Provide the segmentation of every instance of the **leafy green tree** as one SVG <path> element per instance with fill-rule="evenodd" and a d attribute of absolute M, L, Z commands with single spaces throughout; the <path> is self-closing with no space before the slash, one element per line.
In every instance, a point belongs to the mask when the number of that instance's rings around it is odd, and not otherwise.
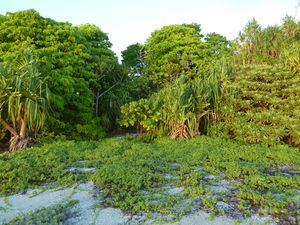
<path fill-rule="evenodd" d="M 148 76 L 144 76 L 144 71 L 146 67 L 145 60 L 145 47 L 141 44 L 137 43 L 128 46 L 122 53 L 122 65 L 126 73 L 128 74 L 127 87 L 130 91 L 130 95 L 133 100 L 138 100 L 142 98 L 146 98 L 152 93 L 154 88 Z"/>
<path fill-rule="evenodd" d="M 142 73 L 142 71 L 145 66 L 144 60 L 145 50 L 143 45 L 139 43 L 138 43 L 128 46 L 124 51 L 120 52 L 122 53 L 122 64 L 124 67 L 129 69 L 129 74 L 132 75 L 141 75 Z"/>
<path fill-rule="evenodd" d="M 130 83 L 130 81 L 125 69 L 115 60 L 107 62 L 102 62 L 97 65 L 97 76 L 96 97 L 96 114 L 100 119 L 102 124 L 106 130 L 111 130 L 115 128 L 116 124 L 116 119 L 120 113 L 120 107 L 124 104 L 131 100 L 131 93 L 130 84 L 135 85 L 134 83 Z"/>
<path fill-rule="evenodd" d="M 151 89 L 148 95 L 137 101 L 132 102 L 121 107 L 122 115 L 120 121 L 121 126 L 136 126 L 137 130 L 155 134 L 169 135 L 173 138 L 189 138 L 201 133 L 205 133 L 209 116 L 214 110 L 220 97 L 222 76 L 224 74 L 223 67 L 217 68 L 221 64 L 220 59 L 231 60 L 233 53 L 232 43 L 224 37 L 215 33 L 204 36 L 200 34 L 201 29 L 199 24 L 184 24 L 167 26 L 153 32 L 145 45 L 144 69 L 141 76 L 137 78 L 136 82 L 147 84 Z M 132 45 L 125 52 L 127 57 L 132 60 L 132 66 L 136 62 L 130 53 L 135 52 L 137 46 Z"/>
<path fill-rule="evenodd" d="M 201 38 L 203 37 L 200 33 L 200 25 L 194 24 L 185 24 L 183 25 L 174 25 L 166 26 L 153 32 L 146 42 L 145 47 L 146 52 L 145 55 L 145 60 L 146 66 L 145 73 L 155 85 L 164 84 L 164 83 L 173 81 L 183 73 L 187 77 L 196 77 L 200 68 L 205 67 L 205 62 L 206 56 L 210 54 L 210 52 L 204 48 Z"/>
<path fill-rule="evenodd" d="M 83 126 L 90 126 L 90 130 L 95 130 L 96 126 L 100 126 L 95 117 L 96 106 L 101 104 L 96 104 L 98 91 L 101 93 L 108 89 L 111 84 L 116 80 L 114 72 L 106 78 L 107 83 L 102 85 L 103 80 L 98 77 L 102 76 L 97 69 L 104 64 L 113 64 L 113 67 L 117 61 L 115 54 L 110 50 L 111 44 L 109 41 L 108 36 L 97 27 L 93 25 L 72 26 L 71 24 L 58 22 L 41 16 L 34 10 L 26 10 L 7 14 L 0 19 L 0 61 L 13 63 L 17 55 L 25 49 L 30 48 L 34 54 L 39 58 L 41 75 L 49 77 L 48 81 L 49 87 L 52 92 L 51 104 L 53 112 L 47 119 L 46 124 L 47 129 L 56 133 L 61 133 L 71 137 L 76 137 L 79 135 L 88 136 L 87 132 L 82 132 L 82 129 L 77 129 Z"/>
<path fill-rule="evenodd" d="M 107 34 L 103 33 L 99 28 L 93 25 L 82 25 L 78 27 L 78 28 L 85 38 L 89 47 L 88 49 L 92 57 L 89 61 L 89 65 L 91 69 L 95 75 L 95 79 L 91 80 L 91 87 L 93 88 L 95 99 L 95 115 L 98 116 L 103 113 L 100 109 L 103 102 L 100 103 L 100 99 L 107 95 L 107 94 L 115 89 L 122 82 L 123 74 L 124 74 L 115 54 L 112 50 L 108 49 L 113 45 L 109 41 Z"/>
<path fill-rule="evenodd" d="M 204 41 L 205 39 L 206 48 L 210 49 L 212 58 L 216 59 L 214 60 L 225 59 L 231 59 L 233 55 L 233 44 L 231 41 L 227 40 L 227 38 L 219 34 L 215 33 L 210 33 L 206 35 L 205 34 Z"/>
<path fill-rule="evenodd" d="M 49 86 L 53 94 L 51 101 L 53 112 L 47 119 L 47 127 L 51 130 L 57 133 L 61 132 L 70 135 L 72 130 L 74 130 L 75 124 L 88 122 L 92 108 L 93 103 L 92 99 L 93 94 L 89 88 L 89 81 L 94 78 L 94 74 L 90 72 L 85 61 L 90 59 L 90 57 L 84 44 L 84 38 L 76 28 L 67 23 L 60 23 L 41 17 L 35 10 L 27 10 L 14 13 L 8 13 L 4 22 L 0 24 L 1 29 L 0 33 L 1 45 L 0 43 L 1 61 L 14 63 L 15 56 L 19 54 L 25 48 L 30 48 L 33 52 L 39 58 L 41 74 L 49 76 Z"/>
<path fill-rule="evenodd" d="M 27 137 L 28 135 L 27 128 L 31 131 L 36 132 L 43 127 L 48 106 L 49 92 L 46 84 L 37 68 L 36 61 L 32 55 L 25 54 L 17 58 L 17 68 L 11 68 L 1 65 L 0 72 L 0 117 L 2 126 L 11 133 L 10 146 L 11 151 L 27 147 L 28 143 Z"/>
<path fill-rule="evenodd" d="M 145 74 L 155 85 L 162 86 L 166 83 L 172 82 L 182 75 L 190 79 L 205 76 L 218 60 L 226 57 L 229 61 L 233 54 L 233 50 L 231 42 L 221 35 L 214 33 L 206 35 L 201 34 L 201 28 L 199 24 L 185 24 L 181 25 L 174 25 L 166 26 L 153 32 L 146 42 L 145 47 Z"/>
<path fill-rule="evenodd" d="M 128 78 L 125 70 L 118 62 L 118 60 L 115 54 L 110 48 L 112 45 L 109 40 L 108 36 L 97 27 L 93 25 L 82 25 L 77 27 L 86 39 L 89 47 L 88 49 L 92 58 L 88 61 L 91 69 L 95 75 L 96 80 L 91 80 L 90 85 L 94 94 L 94 115 L 98 118 L 96 118 L 106 130 L 112 130 L 115 126 L 116 118 L 120 113 L 120 106 L 126 103 L 129 95 L 126 85 Z"/>

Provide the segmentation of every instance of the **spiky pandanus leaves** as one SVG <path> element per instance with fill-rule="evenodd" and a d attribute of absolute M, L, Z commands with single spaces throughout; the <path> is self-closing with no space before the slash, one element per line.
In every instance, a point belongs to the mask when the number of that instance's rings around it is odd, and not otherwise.
<path fill-rule="evenodd" d="M 161 119 L 160 128 L 163 132 L 168 134 L 171 138 L 190 138 L 195 136 L 199 134 L 199 126 L 200 118 L 207 113 L 208 104 L 204 102 L 205 99 L 203 94 L 204 93 L 200 94 L 202 86 L 193 85 L 192 86 L 193 82 L 197 83 L 197 81 L 190 82 L 182 76 L 178 79 L 172 84 L 168 85 L 160 91 L 153 96 L 153 102 L 155 102 L 161 114 Z"/>
<path fill-rule="evenodd" d="M 122 116 L 119 120 L 119 124 L 126 127 L 131 126 L 135 126 L 149 133 L 163 135 L 168 135 L 172 138 L 190 138 L 202 133 L 206 133 L 208 121 L 215 117 L 215 111 L 219 106 L 222 93 L 222 86 L 227 83 L 232 72 L 232 67 L 224 61 L 220 61 L 204 76 L 193 79 L 192 80 L 183 75 L 178 78 L 172 83 L 170 83 L 156 93 L 151 95 L 148 99 L 143 99 L 129 103 L 121 107 Z"/>
<path fill-rule="evenodd" d="M 296 20 L 290 16 L 286 16 L 283 20 L 283 22 L 280 26 L 276 25 L 263 28 L 259 25 L 255 19 L 248 22 L 244 29 L 236 40 L 237 54 L 236 60 L 241 64 L 264 64 L 277 65 L 278 63 L 282 63 L 282 58 L 285 58 L 286 52 L 292 51 L 291 52 L 295 51 L 296 55 L 296 62 L 297 60 L 297 55 L 298 51 L 294 44 L 299 43 L 300 37 L 300 22 Z"/>
<path fill-rule="evenodd" d="M 1 65 L 0 76 L 0 112 L 1 124 L 11 133 L 12 137 L 10 143 L 10 150 L 16 150 L 22 148 L 27 147 L 28 143 L 26 139 L 28 127 L 30 131 L 35 132 L 42 128 L 45 120 L 49 97 L 49 91 L 46 84 L 40 77 L 40 73 L 38 72 L 36 59 L 32 56 L 30 52 L 26 52 L 18 58 L 16 65 L 10 66 L 6 66 Z"/>
<path fill-rule="evenodd" d="M 170 136 L 172 138 L 190 138 L 200 134 L 199 128 L 201 119 L 210 112 L 210 107 L 215 108 L 211 105 L 213 100 L 210 99 L 213 94 L 211 81 L 207 81 L 203 78 L 199 78 L 191 81 L 182 76 L 170 84 L 166 85 L 165 87 L 155 94 L 151 95 L 149 99 L 142 99 L 138 101 L 132 102 L 121 107 L 122 115 L 119 121 L 119 124 L 126 127 L 131 126 L 136 126 L 142 130 L 153 134 L 166 135 Z"/>

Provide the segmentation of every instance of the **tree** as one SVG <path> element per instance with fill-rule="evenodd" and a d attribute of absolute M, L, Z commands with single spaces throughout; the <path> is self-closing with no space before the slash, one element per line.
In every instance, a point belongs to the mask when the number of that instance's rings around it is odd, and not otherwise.
<path fill-rule="evenodd" d="M 107 94 L 112 91 L 122 82 L 123 76 L 123 72 L 121 67 L 118 62 L 117 58 L 114 52 L 109 49 L 112 45 L 109 41 L 107 34 L 103 33 L 99 28 L 93 25 L 82 25 L 77 27 L 86 39 L 89 47 L 88 49 L 91 55 L 90 64 L 91 69 L 95 75 L 96 80 L 92 80 L 90 87 L 92 87 L 94 94 L 95 115 L 98 116 L 104 112 L 100 112 L 101 105 L 99 101 Z"/>
<path fill-rule="evenodd" d="M 288 52 L 295 50 L 295 46 L 299 42 L 300 38 L 300 23 L 295 21 L 291 16 L 287 16 L 283 19 L 283 23 L 279 26 L 270 26 L 263 28 L 253 19 L 252 21 L 248 22 L 244 29 L 240 34 L 237 40 L 237 58 L 240 59 L 243 64 L 271 64 L 276 65 L 284 61 Z"/>
<path fill-rule="evenodd" d="M 132 100 L 137 100 L 148 97 L 152 92 L 153 86 L 148 76 L 145 76 L 144 72 L 147 66 L 145 62 L 145 46 L 139 43 L 129 45 L 126 49 L 122 51 L 122 65 L 125 70 L 128 76 L 126 87 L 130 91 L 130 95 Z"/>
<path fill-rule="evenodd" d="M 253 19 L 247 23 L 243 31 L 239 33 L 239 36 L 237 40 L 240 46 L 239 50 L 238 48 L 239 53 L 243 56 L 243 64 L 251 64 L 255 62 L 254 57 L 255 51 L 257 47 L 259 40 L 259 35 L 261 31 L 261 27 L 255 19 Z"/>
<path fill-rule="evenodd" d="M 47 119 L 45 126 L 46 129 L 57 134 L 63 134 L 76 139 L 79 135 L 88 136 L 88 132 L 82 133 L 82 129 L 78 130 L 78 127 L 90 125 L 93 129 L 100 126 L 95 116 L 96 104 L 96 96 L 100 86 L 103 93 L 102 87 L 105 86 L 105 90 L 108 89 L 106 84 L 100 83 L 104 80 L 99 79 L 98 68 L 104 64 L 114 64 L 117 60 L 114 52 L 110 50 L 111 44 L 107 35 L 95 25 L 90 25 L 72 26 L 71 24 L 63 22 L 57 22 L 51 19 L 42 17 L 34 10 L 27 10 L 14 13 L 9 13 L 0 18 L 0 62 L 14 62 L 16 56 L 25 49 L 30 48 L 34 54 L 39 58 L 41 76 L 48 76 L 48 85 L 52 92 L 51 105 L 53 112 Z M 118 74 L 111 74 L 105 78 L 111 85 Z M 99 132 L 100 137 L 103 132 Z"/>
<path fill-rule="evenodd" d="M 198 24 L 184 24 L 180 25 L 174 25 L 166 26 L 153 32 L 146 42 L 145 47 L 145 65 L 146 63 L 144 74 L 156 85 L 162 87 L 162 86 L 175 80 L 182 75 L 189 79 L 206 76 L 210 69 L 218 61 L 223 58 L 229 59 L 233 56 L 232 44 L 224 37 L 215 33 L 204 35 L 201 34 L 201 26 Z"/>
<path fill-rule="evenodd" d="M 152 80 L 154 84 L 160 85 L 173 81 L 183 73 L 186 77 L 192 77 L 197 75 L 200 67 L 205 67 L 205 63 L 204 63 L 206 56 L 211 53 L 205 49 L 201 39 L 203 37 L 200 33 L 200 25 L 196 24 L 184 24 L 182 25 L 174 25 L 166 26 L 153 32 L 146 42 L 145 47 L 145 61 L 146 65 L 145 74 L 147 76 Z"/>
<path fill-rule="evenodd" d="M 124 51 L 121 52 L 122 56 L 122 64 L 124 67 L 129 69 L 129 75 L 131 75 L 140 76 L 142 73 L 143 68 L 144 70 L 145 64 L 144 59 L 145 51 L 144 47 L 142 44 L 138 43 L 128 46 Z"/>
<path fill-rule="evenodd" d="M 110 61 L 103 61 L 97 64 L 97 82 L 95 86 L 96 99 L 95 103 L 96 105 L 96 109 L 95 114 L 99 117 L 102 124 L 106 130 L 111 130 L 115 128 L 116 122 L 116 118 L 120 113 L 120 106 L 126 103 L 131 99 L 130 95 L 130 91 L 127 87 L 129 81 L 129 77 L 127 76 L 126 72 L 120 64 L 116 60 L 106 59 Z"/>
<path fill-rule="evenodd" d="M 16 68 L 11 68 L 8 66 L 1 65 L 0 78 L 0 117 L 2 126 L 11 133 L 10 145 L 9 149 L 12 151 L 27 147 L 28 143 L 27 136 L 28 136 L 27 129 L 36 132 L 43 127 L 48 106 L 49 96 L 49 91 L 45 82 L 42 78 L 37 68 L 36 59 L 30 54 L 27 53 L 18 57 Z"/>
<path fill-rule="evenodd" d="M 227 40 L 227 38 L 219 34 L 215 33 L 210 33 L 206 35 L 205 35 L 204 39 L 208 49 L 210 49 L 213 57 L 217 59 L 226 58 L 231 58 L 233 54 L 233 49 L 232 45 L 233 45 L 231 41 Z"/>
<path fill-rule="evenodd" d="M 146 84 L 151 87 L 146 96 L 138 95 L 143 99 L 136 99 L 132 102 L 121 107 L 122 115 L 119 121 L 121 126 L 136 126 L 138 130 L 155 134 L 169 135 L 173 138 L 189 138 L 199 134 L 206 132 L 208 116 L 217 106 L 221 92 L 222 78 L 224 74 L 224 68 L 221 64 L 221 59 L 231 60 L 233 53 L 231 42 L 224 37 L 215 33 L 209 34 L 205 36 L 200 33 L 201 29 L 199 24 L 185 24 L 166 26 L 153 32 L 145 44 L 144 68 L 141 74 L 136 81 L 137 84 Z M 124 51 L 125 59 L 132 65 L 138 61 L 135 53 L 139 46 L 131 45 Z"/>

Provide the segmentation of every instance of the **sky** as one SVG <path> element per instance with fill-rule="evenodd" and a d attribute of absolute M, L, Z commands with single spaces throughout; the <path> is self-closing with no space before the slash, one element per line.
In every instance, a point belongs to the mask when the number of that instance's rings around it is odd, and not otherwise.
<path fill-rule="evenodd" d="M 137 42 L 144 43 L 154 30 L 158 29 L 166 25 L 188 23 L 196 23 L 201 24 L 203 34 L 215 32 L 225 36 L 231 40 L 237 37 L 239 30 L 240 32 L 248 21 L 254 18 L 264 27 L 270 25 L 281 24 L 283 18 L 287 15 L 295 16 L 296 12 L 296 7 L 300 0 L 0 0 L 0 14 L 28 9 L 35 9 L 44 17 L 48 17 L 61 22 L 69 22 L 74 25 L 87 24 L 94 24 L 101 28 L 101 30 L 107 33 L 113 45 L 112 49 L 120 57 L 121 51 L 126 49 L 126 47 Z M 296 18 L 298 21 L 300 17 L 300 6 Z"/>

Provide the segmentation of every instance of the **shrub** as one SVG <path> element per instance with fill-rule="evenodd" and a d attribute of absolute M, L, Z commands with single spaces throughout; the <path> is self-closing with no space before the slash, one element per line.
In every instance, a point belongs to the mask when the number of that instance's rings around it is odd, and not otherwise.
<path fill-rule="evenodd" d="M 210 134 L 228 137 L 241 141 L 252 143 L 265 143 L 269 145 L 277 143 L 287 143 L 298 147 L 300 143 L 300 112 L 297 106 L 300 102 L 300 77 L 291 73 L 291 72 L 280 65 L 275 66 L 263 65 L 250 65 L 238 68 L 236 72 L 234 80 L 226 88 L 223 102 L 217 114 L 218 118 L 210 127 Z"/>

